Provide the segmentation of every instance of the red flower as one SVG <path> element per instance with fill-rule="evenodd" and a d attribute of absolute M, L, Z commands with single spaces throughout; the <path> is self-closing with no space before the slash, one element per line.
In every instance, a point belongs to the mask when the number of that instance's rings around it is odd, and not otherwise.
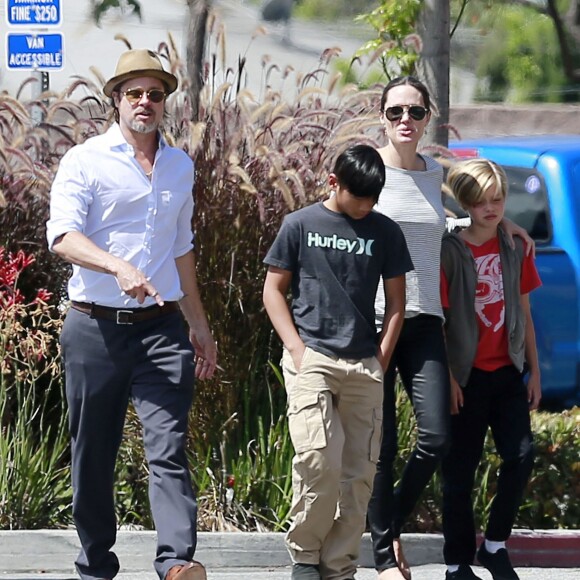
<path fill-rule="evenodd" d="M 47 290 L 43 288 L 42 288 L 37 291 L 37 295 L 34 301 L 35 303 L 39 302 L 44 303 L 48 303 L 48 302 L 52 297 L 52 293 Z"/>
<path fill-rule="evenodd" d="M 22 304 L 25 298 L 17 287 L 18 278 L 23 271 L 29 266 L 35 262 L 35 257 L 31 254 L 26 254 L 24 251 L 20 250 L 15 254 L 6 251 L 5 247 L 0 247 L 0 305 L 4 308 L 17 304 Z M 36 298 L 31 303 L 47 303 L 53 295 L 45 289 L 38 289 Z"/>

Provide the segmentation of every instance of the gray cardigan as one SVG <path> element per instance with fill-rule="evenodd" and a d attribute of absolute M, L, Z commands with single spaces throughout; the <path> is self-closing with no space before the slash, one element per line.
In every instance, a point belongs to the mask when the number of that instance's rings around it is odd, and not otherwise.
<path fill-rule="evenodd" d="M 475 298 L 477 282 L 477 274 L 472 253 L 464 242 L 456 233 L 444 234 L 442 245 L 441 264 L 448 283 L 448 293 L 450 308 L 444 309 L 445 319 L 445 331 L 449 364 L 454 377 L 463 388 L 467 384 L 476 355 L 479 337 L 475 308 Z M 521 372 L 524 366 L 525 356 L 525 315 L 520 303 L 520 289 L 521 267 L 523 259 L 523 241 L 515 237 L 516 249 L 510 248 L 506 234 L 498 228 L 505 306 L 505 323 L 508 333 L 508 353 L 515 367 Z"/>

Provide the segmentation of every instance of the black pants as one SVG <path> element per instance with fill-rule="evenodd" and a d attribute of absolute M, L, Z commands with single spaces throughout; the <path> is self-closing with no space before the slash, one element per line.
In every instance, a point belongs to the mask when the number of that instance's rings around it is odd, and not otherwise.
<path fill-rule="evenodd" d="M 496 495 L 492 502 L 485 537 L 492 541 L 506 541 L 510 535 L 533 464 L 534 454 L 526 387 L 519 372 L 512 366 L 506 366 L 492 372 L 473 369 L 468 383 L 464 390 L 464 405 L 459 414 L 452 417 L 452 439 L 450 451 L 443 462 L 443 526 L 445 539 L 444 554 L 446 564 L 472 564 L 476 550 L 476 542 L 472 500 L 472 492 L 475 474 L 481 458 L 488 426 L 490 427 L 501 462 Z"/>
<path fill-rule="evenodd" d="M 119 326 L 114 322 L 94 319 L 71 308 L 67 315 L 61 337 L 66 376 L 66 387 L 72 448 L 73 515 L 82 548 L 75 564 L 82 580 L 113 578 L 119 570 L 119 561 L 112 550 L 116 537 L 116 525 L 113 493 L 115 460 L 121 441 L 127 406 L 131 398 L 143 426 L 144 445 L 149 468 L 149 497 L 158 540 L 155 568 L 160 578 L 164 578 L 170 567 L 190 561 L 195 551 L 197 505 L 191 484 L 187 457 L 185 451 L 188 416 L 192 401 L 194 378 L 193 350 L 180 313 L 175 313 L 127 326 Z"/>
<path fill-rule="evenodd" d="M 383 439 L 371 498 L 368 509 L 368 520 L 372 539 L 375 564 L 378 571 L 397 566 L 392 546 L 393 538 L 399 537 L 402 525 L 413 510 L 420 496 L 447 450 L 449 441 L 450 405 L 450 390 L 448 366 L 441 319 L 435 316 L 420 315 L 405 320 L 391 363 L 384 380 L 383 423 Z M 397 453 L 397 430 L 394 388 L 397 370 L 413 406 L 418 428 L 417 446 L 409 458 L 396 491 L 394 492 L 393 463 Z"/>

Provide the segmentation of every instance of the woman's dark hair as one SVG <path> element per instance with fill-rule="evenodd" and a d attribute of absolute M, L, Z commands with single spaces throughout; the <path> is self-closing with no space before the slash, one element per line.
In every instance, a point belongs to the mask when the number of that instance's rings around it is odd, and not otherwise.
<path fill-rule="evenodd" d="M 391 89 L 397 86 L 407 85 L 411 86 L 421 93 L 424 103 L 426 109 L 430 110 L 430 95 L 426 86 L 414 76 L 402 76 L 391 80 L 384 89 L 382 94 L 380 106 L 380 111 L 383 113 L 388 93 Z"/>
<path fill-rule="evenodd" d="M 377 201 L 385 181 L 385 165 L 378 151 L 370 146 L 361 144 L 348 147 L 337 159 L 333 171 L 340 185 L 348 190 L 352 196 L 363 198 L 372 198 Z"/>

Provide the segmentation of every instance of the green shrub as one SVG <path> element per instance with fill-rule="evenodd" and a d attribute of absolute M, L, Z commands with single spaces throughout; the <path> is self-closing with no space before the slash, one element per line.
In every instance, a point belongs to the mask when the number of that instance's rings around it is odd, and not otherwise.
<path fill-rule="evenodd" d="M 532 425 L 536 450 L 535 466 L 515 524 L 519 528 L 541 529 L 576 528 L 580 509 L 576 500 L 580 491 L 580 408 L 558 413 L 540 411 L 532 413 Z M 483 530 L 497 486 L 497 473 L 500 463 L 490 432 L 485 441 L 483 457 L 476 474 L 473 501 L 476 526 Z M 411 532 L 441 532 L 441 475 L 437 472 L 426 489 L 420 502 L 404 531 Z M 409 453 L 416 441 L 415 424 L 410 403 L 399 386 L 397 399 L 400 453 L 396 461 L 395 472 L 401 474 Z"/>
<path fill-rule="evenodd" d="M 40 528 L 66 525 L 70 519 L 69 508 L 72 496 L 69 478 L 68 436 L 63 392 L 61 388 L 59 358 L 57 339 L 60 328 L 60 316 L 44 302 L 51 297 L 45 290 L 39 289 L 35 298 L 29 302 L 19 288 L 19 277 L 35 260 L 22 252 L 13 255 L 0 248 L 0 529 Z"/>
<path fill-rule="evenodd" d="M 518 524 L 522 527 L 553 528 L 576 528 L 580 519 L 580 506 L 577 500 L 580 495 L 580 408 L 576 407 L 571 410 L 560 413 L 550 413 L 542 412 L 533 414 L 532 427 L 535 435 L 536 455 L 535 466 L 526 497 L 518 518 Z"/>
<path fill-rule="evenodd" d="M 236 414 L 226 420 L 220 427 L 215 448 L 198 438 L 190 436 L 188 447 L 191 473 L 198 500 L 198 529 L 202 531 L 276 531 L 284 529 L 287 525 L 291 499 L 291 461 L 293 450 L 284 413 L 268 421 L 260 416 L 256 417 L 255 435 L 236 433 Z M 148 507 L 148 479 L 140 426 L 134 410 L 130 408 L 124 438 L 117 463 L 115 504 L 118 522 L 123 525 L 131 525 L 152 529 L 153 523 Z"/>
<path fill-rule="evenodd" d="M 199 469 L 199 465 L 192 466 L 197 489 L 200 509 L 199 528 L 210 531 L 282 531 L 287 526 L 292 494 L 291 462 L 293 451 L 285 415 L 281 415 L 274 424 L 264 424 L 263 418 L 257 417 L 258 431 L 257 437 L 237 449 L 230 445 L 226 433 L 218 451 L 206 455 L 205 473 Z"/>

